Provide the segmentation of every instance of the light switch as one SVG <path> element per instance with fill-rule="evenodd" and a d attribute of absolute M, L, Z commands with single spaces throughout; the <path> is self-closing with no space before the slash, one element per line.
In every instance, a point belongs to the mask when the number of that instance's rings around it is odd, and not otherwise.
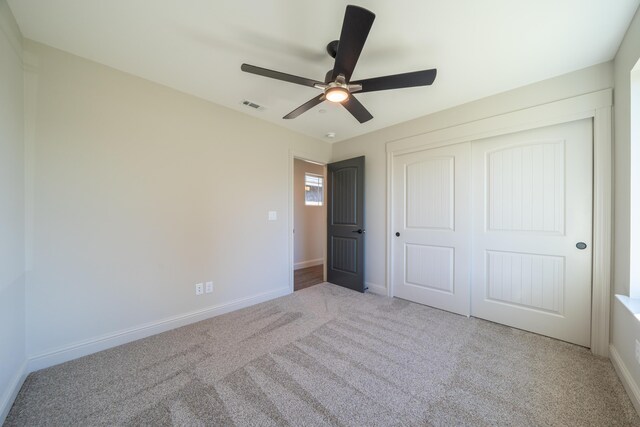
<path fill-rule="evenodd" d="M 277 211 L 269 211 L 268 214 L 268 220 L 271 221 L 276 221 L 277 219 Z"/>

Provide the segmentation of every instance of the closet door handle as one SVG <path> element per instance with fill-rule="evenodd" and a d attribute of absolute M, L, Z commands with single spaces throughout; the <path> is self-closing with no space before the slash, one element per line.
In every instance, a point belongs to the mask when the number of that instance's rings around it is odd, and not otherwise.
<path fill-rule="evenodd" d="M 395 234 L 396 237 L 399 237 L 400 235 L 399 231 L 398 233 L 397 231 Z"/>

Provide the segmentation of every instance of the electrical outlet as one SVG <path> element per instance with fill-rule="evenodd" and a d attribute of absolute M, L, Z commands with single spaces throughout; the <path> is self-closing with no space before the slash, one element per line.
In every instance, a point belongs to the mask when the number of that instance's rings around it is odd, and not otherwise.
<path fill-rule="evenodd" d="M 640 342 L 637 340 L 635 340 L 635 356 L 636 360 L 640 365 Z"/>
<path fill-rule="evenodd" d="M 213 282 L 209 281 L 210 282 L 206 282 L 205 287 L 206 294 L 207 293 L 212 293 L 213 291 Z"/>
<path fill-rule="evenodd" d="M 203 290 L 203 283 L 199 283 L 195 285 L 195 294 L 198 295 L 202 295 L 204 293 Z"/>

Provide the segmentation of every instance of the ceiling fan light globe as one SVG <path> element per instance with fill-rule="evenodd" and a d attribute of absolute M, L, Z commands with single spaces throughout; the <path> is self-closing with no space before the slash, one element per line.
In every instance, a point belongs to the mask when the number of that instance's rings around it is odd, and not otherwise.
<path fill-rule="evenodd" d="M 349 96 L 349 92 L 346 88 L 340 87 L 332 87 L 325 92 L 325 96 L 328 101 L 336 103 L 340 103 L 346 100 Z"/>

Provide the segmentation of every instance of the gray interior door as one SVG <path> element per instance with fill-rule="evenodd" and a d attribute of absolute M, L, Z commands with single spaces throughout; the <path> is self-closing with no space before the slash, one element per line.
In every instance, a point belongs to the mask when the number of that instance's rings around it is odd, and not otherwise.
<path fill-rule="evenodd" d="M 365 292 L 364 275 L 364 242 L 365 238 L 364 217 L 364 165 L 365 157 L 363 156 L 334 163 L 328 165 L 327 187 L 328 191 L 327 213 L 328 217 L 327 224 L 327 281 L 331 283 L 361 292 Z"/>

